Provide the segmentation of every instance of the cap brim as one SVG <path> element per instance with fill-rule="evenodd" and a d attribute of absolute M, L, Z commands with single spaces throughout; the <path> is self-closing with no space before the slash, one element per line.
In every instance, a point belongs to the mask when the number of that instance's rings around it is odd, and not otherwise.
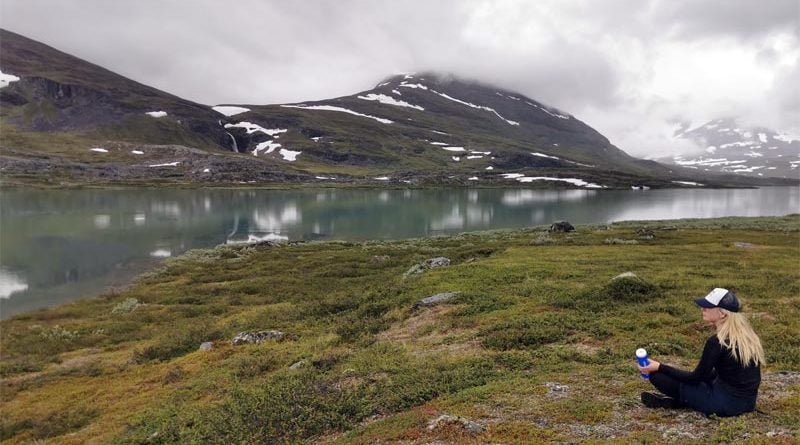
<path fill-rule="evenodd" d="M 704 298 L 700 298 L 695 300 L 695 303 L 699 306 L 705 308 L 713 308 L 718 307 Z"/>

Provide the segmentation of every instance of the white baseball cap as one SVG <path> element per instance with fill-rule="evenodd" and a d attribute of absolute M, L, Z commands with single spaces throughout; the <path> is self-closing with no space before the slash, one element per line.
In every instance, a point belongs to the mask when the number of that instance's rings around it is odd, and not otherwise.
<path fill-rule="evenodd" d="M 706 308 L 713 308 L 717 307 L 725 309 L 732 312 L 738 312 L 740 309 L 740 304 L 735 294 L 727 289 L 721 288 L 715 288 L 704 297 L 696 299 L 695 303 L 700 306 Z"/>

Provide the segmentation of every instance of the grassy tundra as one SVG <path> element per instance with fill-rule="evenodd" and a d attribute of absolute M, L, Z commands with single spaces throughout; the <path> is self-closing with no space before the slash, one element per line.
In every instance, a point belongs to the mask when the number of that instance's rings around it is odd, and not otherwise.
<path fill-rule="evenodd" d="M 800 431 L 800 215 L 775 218 L 741 218 L 623 223 L 606 226 L 580 226 L 574 234 L 549 234 L 543 227 L 401 241 L 354 243 L 332 242 L 263 246 L 227 246 L 191 252 L 167 262 L 161 270 L 142 276 L 126 290 L 16 317 L 1 323 L 2 420 L 0 438 L 6 443 L 321 443 L 325 444 L 420 443 L 514 443 L 584 441 L 793 443 Z M 704 324 L 691 299 L 716 286 L 735 288 L 765 346 L 768 361 L 759 401 L 760 412 L 720 420 L 685 411 L 646 410 L 638 402 L 639 392 L 649 388 L 634 368 L 633 350 L 645 346 L 655 359 L 692 367 L 712 330 Z M 283 340 L 235 346 L 230 341 L 237 332 L 272 329 L 287 333 Z M 411 266 L 438 255 L 448 257 L 452 265 L 405 275 Z M 415 301 L 442 292 L 460 292 L 456 297 L 433 307 L 412 308 Z M 476 430 L 457 422 L 432 422 L 444 414 L 462 417 L 480 425 Z M 634 272 L 639 278 L 611 280 L 623 272 Z M 197 350 L 206 340 L 215 342 L 211 351 Z M 642 237 L 642 227 L 653 231 L 653 238 Z"/>

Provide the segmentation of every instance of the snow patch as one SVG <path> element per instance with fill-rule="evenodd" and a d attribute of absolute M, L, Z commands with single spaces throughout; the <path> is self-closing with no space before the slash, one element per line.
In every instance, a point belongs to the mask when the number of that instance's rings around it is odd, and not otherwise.
<path fill-rule="evenodd" d="M 446 94 L 431 90 L 431 91 L 440 96 L 452 101 L 468 106 L 472 108 L 479 109 L 492 112 L 501 119 L 505 121 L 509 124 L 518 127 L 519 123 L 515 121 L 507 119 L 502 116 L 494 109 L 489 107 L 477 105 L 454 98 Z"/>
<path fill-rule="evenodd" d="M 103 148 L 91 148 L 90 151 L 101 153 L 108 153 L 108 150 Z"/>
<path fill-rule="evenodd" d="M 546 177 L 529 177 L 522 175 L 512 178 L 522 183 L 529 183 L 535 181 L 556 181 L 569 183 L 580 187 L 591 188 L 607 188 L 604 186 L 593 183 L 588 182 L 584 180 L 576 178 L 568 178 Z M 507 173 L 502 176 L 506 177 Z M 512 179 L 509 176 L 508 179 Z"/>
<path fill-rule="evenodd" d="M 768 142 L 768 138 L 766 134 L 764 133 L 758 133 L 759 140 L 763 143 L 767 143 Z"/>
<path fill-rule="evenodd" d="M 281 144 L 273 143 L 273 140 L 269 140 L 258 144 L 252 152 L 253 156 L 258 156 L 259 152 L 266 149 L 266 153 L 272 153 L 276 148 L 281 147 Z"/>
<path fill-rule="evenodd" d="M 549 109 L 543 106 L 540 106 L 526 100 L 525 103 L 544 112 L 549 115 L 556 118 L 565 119 L 565 120 L 570 119 L 570 115 L 562 114 L 557 110 L 553 109 Z"/>
<path fill-rule="evenodd" d="M 164 258 L 171 257 L 172 255 L 171 251 L 167 249 L 157 249 L 149 253 L 151 257 L 160 258 Z"/>
<path fill-rule="evenodd" d="M 393 98 L 393 97 L 381 94 L 376 94 L 372 93 L 365 96 L 357 96 L 359 99 L 371 101 L 376 101 L 385 104 L 391 105 L 411 108 L 419 110 L 424 111 L 423 107 L 411 104 L 404 101 L 398 100 Z"/>
<path fill-rule="evenodd" d="M 205 168 L 203 171 L 203 173 L 209 173 L 210 171 L 210 169 L 209 168 Z"/>
<path fill-rule="evenodd" d="M 486 170 L 493 170 L 494 168 L 493 166 L 489 166 L 484 169 Z"/>
<path fill-rule="evenodd" d="M 281 149 L 279 152 L 283 159 L 287 161 L 296 161 L 297 156 L 302 153 L 299 151 L 294 151 L 285 149 Z"/>
<path fill-rule="evenodd" d="M 0 268 L 0 299 L 8 299 L 13 294 L 27 290 L 29 286 L 24 280 L 15 274 Z"/>
<path fill-rule="evenodd" d="M 217 112 L 222 114 L 228 117 L 247 112 L 252 110 L 247 108 L 236 106 L 229 106 L 219 105 L 217 106 L 213 106 L 212 109 Z"/>
<path fill-rule="evenodd" d="M 443 147 L 441 148 L 447 151 L 458 152 L 462 152 L 466 151 L 464 147 L 457 147 L 450 146 L 446 147 Z"/>
<path fill-rule="evenodd" d="M 484 157 L 481 155 L 469 155 L 471 156 L 467 156 L 468 161 L 469 160 L 474 159 L 480 159 Z"/>
<path fill-rule="evenodd" d="M 145 114 L 155 118 L 159 118 L 164 117 L 168 115 L 167 112 L 163 111 L 152 111 L 150 112 L 146 112 Z"/>
<path fill-rule="evenodd" d="M 800 141 L 800 139 L 797 138 L 785 133 L 779 133 L 772 136 L 773 139 L 781 141 L 788 143 L 790 143 L 794 141 Z"/>
<path fill-rule="evenodd" d="M 478 181 L 479 179 L 478 177 L 474 176 L 469 178 L 468 179 L 468 180 L 473 181 Z"/>
<path fill-rule="evenodd" d="M 144 152 L 139 150 L 132 150 L 131 153 L 136 155 L 140 155 L 144 154 Z"/>
<path fill-rule="evenodd" d="M 227 240 L 225 244 L 248 244 L 261 242 L 268 241 L 275 241 L 279 242 L 284 241 L 288 241 L 288 236 L 284 236 L 273 233 L 269 233 L 263 236 L 259 236 L 252 234 L 248 234 L 248 239 L 243 241 L 235 240 Z"/>
<path fill-rule="evenodd" d="M 179 163 L 180 165 L 180 161 L 175 161 L 177 162 L 167 163 L 157 164 L 149 165 L 149 167 L 173 167 L 178 165 Z"/>
<path fill-rule="evenodd" d="M 712 146 L 708 146 L 705 151 L 711 154 L 714 154 L 716 152 L 717 148 L 718 147 Z"/>
<path fill-rule="evenodd" d="M 403 94 L 399 93 L 401 92 L 395 89 L 393 89 L 392 92 L 394 94 L 401 95 Z"/>
<path fill-rule="evenodd" d="M 724 144 L 720 145 L 719 148 L 726 149 L 724 148 L 735 147 L 741 147 L 750 146 L 756 144 L 756 142 L 754 141 L 738 141 L 740 142 L 736 142 Z"/>
<path fill-rule="evenodd" d="M 431 145 L 444 146 L 450 145 L 449 144 L 442 142 L 430 142 Z"/>
<path fill-rule="evenodd" d="M 390 180 L 390 178 L 385 176 L 381 176 L 383 177 L 376 177 L 374 178 L 375 180 L 386 181 Z"/>
<path fill-rule="evenodd" d="M 399 87 L 402 87 L 427 90 L 428 90 L 428 87 L 424 85 L 420 84 L 409 84 L 404 82 L 399 85 Z"/>
<path fill-rule="evenodd" d="M 742 173 L 744 172 L 751 173 L 757 170 L 765 168 L 764 166 L 755 166 L 751 167 L 734 169 L 733 168 L 732 172 L 737 173 Z"/>
<path fill-rule="evenodd" d="M 685 161 L 679 156 L 677 156 L 672 159 L 677 165 L 686 166 L 696 165 L 713 167 L 714 166 L 737 164 L 745 163 L 745 160 L 734 161 L 730 161 L 725 158 L 703 159 L 703 158 L 692 160 Z"/>
<path fill-rule="evenodd" d="M 18 76 L 15 76 L 10 74 L 4 73 L 0 70 L 0 88 L 3 88 L 7 86 L 12 82 L 21 80 Z M 27 284 L 26 287 L 27 289 Z"/>
<path fill-rule="evenodd" d="M 685 181 L 673 181 L 671 182 L 684 185 L 695 186 L 703 186 L 704 184 L 699 183 L 695 182 Z"/>
<path fill-rule="evenodd" d="M 241 128 L 245 129 L 247 134 L 251 134 L 257 132 L 261 132 L 270 136 L 273 136 L 278 134 L 283 133 L 288 131 L 288 129 L 266 129 L 256 124 L 244 121 L 234 124 L 227 124 L 223 127 L 228 128 Z"/>
<path fill-rule="evenodd" d="M 450 157 L 455 161 L 458 162 L 460 161 L 460 157 L 454 156 Z"/>
<path fill-rule="evenodd" d="M 541 153 L 535 152 L 531 152 L 532 155 L 540 157 L 549 158 L 553 159 L 560 160 L 560 158 L 554 156 L 548 155 Z"/>
<path fill-rule="evenodd" d="M 345 108 L 326 105 L 303 106 L 301 105 L 281 105 L 281 107 L 290 108 L 307 109 L 312 110 L 333 111 L 342 112 L 358 116 L 367 118 L 372 119 L 385 124 L 390 124 L 394 122 L 390 120 L 356 112 Z"/>

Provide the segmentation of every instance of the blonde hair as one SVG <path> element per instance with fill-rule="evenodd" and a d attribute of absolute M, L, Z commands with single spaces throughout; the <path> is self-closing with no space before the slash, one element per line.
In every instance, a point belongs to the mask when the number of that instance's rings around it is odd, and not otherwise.
<path fill-rule="evenodd" d="M 765 357 L 760 339 L 752 328 L 745 315 L 720 308 L 721 312 L 726 315 L 717 325 L 717 336 L 721 345 L 731 350 L 733 357 L 744 366 L 748 366 L 751 363 L 756 366 L 765 364 Z"/>

